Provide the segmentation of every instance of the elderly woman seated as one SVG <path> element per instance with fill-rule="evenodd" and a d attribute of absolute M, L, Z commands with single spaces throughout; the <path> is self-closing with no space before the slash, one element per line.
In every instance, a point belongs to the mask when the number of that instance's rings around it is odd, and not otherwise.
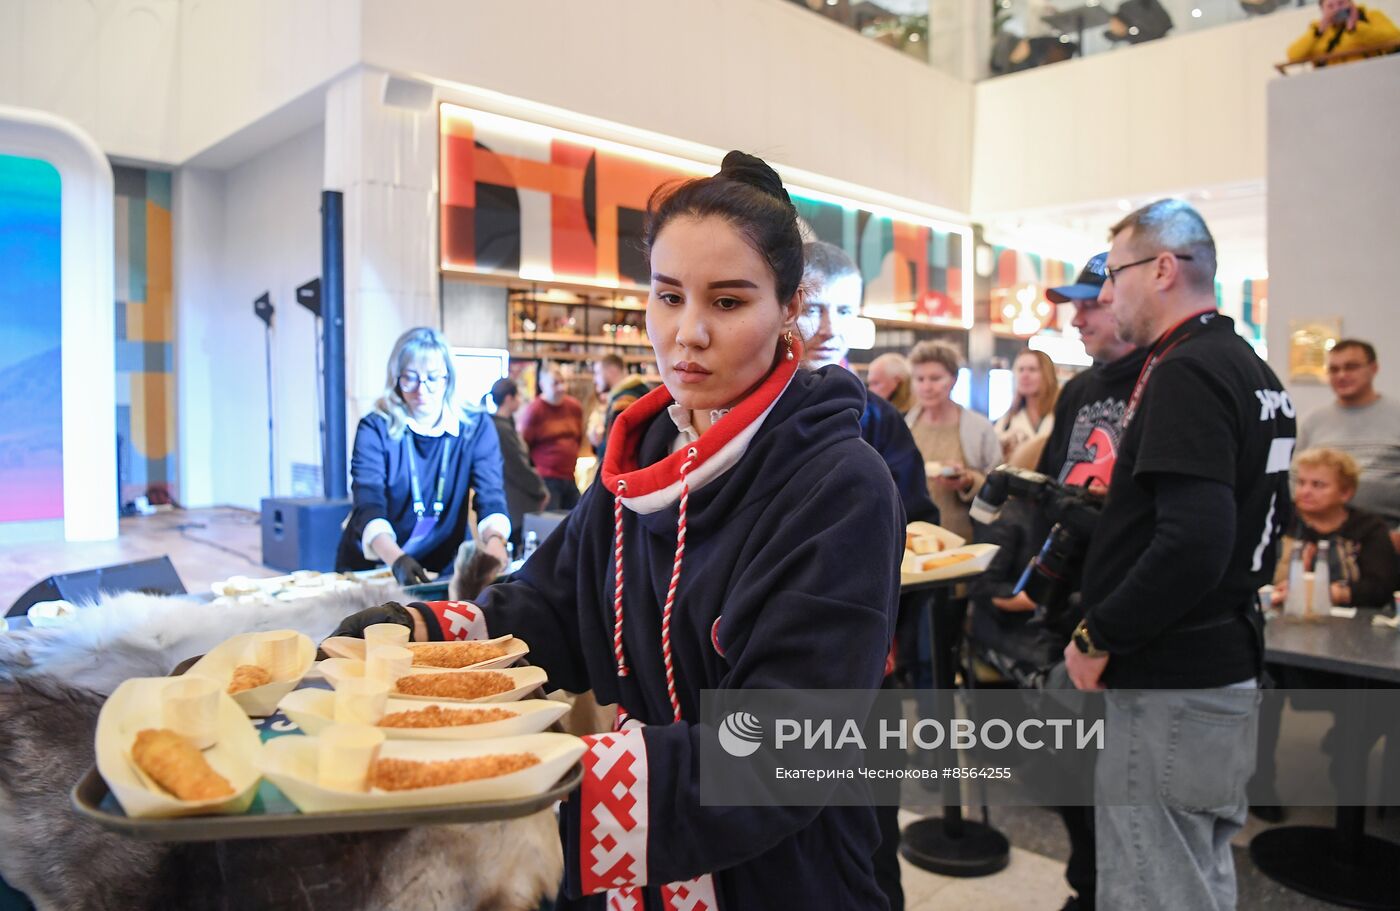
<path fill-rule="evenodd" d="M 1286 597 L 1289 567 L 1294 550 L 1301 545 L 1304 569 L 1313 571 L 1319 542 L 1328 541 L 1328 565 L 1332 603 L 1339 606 L 1382 607 L 1389 605 L 1397 583 L 1397 559 L 1386 524 L 1380 517 L 1349 505 L 1359 483 L 1360 471 L 1352 457 L 1335 449 L 1315 448 L 1300 453 L 1294 460 L 1294 478 L 1295 523 L 1284 539 L 1275 575 L 1274 604 L 1281 604 Z"/>

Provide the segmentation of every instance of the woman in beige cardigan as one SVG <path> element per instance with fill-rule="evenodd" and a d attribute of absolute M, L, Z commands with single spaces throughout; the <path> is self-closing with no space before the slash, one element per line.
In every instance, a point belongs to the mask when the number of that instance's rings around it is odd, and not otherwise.
<path fill-rule="evenodd" d="M 915 346 L 909 357 L 913 373 L 915 404 L 906 416 L 906 422 L 925 461 L 930 495 L 940 510 L 942 526 L 970 541 L 973 535 L 968 506 L 984 481 L 987 473 L 1002 462 L 1002 451 L 992 424 L 982 415 L 964 409 L 950 399 L 961 363 L 958 350 L 946 342 L 926 341 Z"/>

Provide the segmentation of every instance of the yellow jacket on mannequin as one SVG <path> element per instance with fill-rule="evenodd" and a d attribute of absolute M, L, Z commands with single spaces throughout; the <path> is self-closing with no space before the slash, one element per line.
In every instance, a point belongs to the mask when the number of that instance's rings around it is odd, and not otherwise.
<path fill-rule="evenodd" d="M 1354 30 L 1347 31 L 1344 25 L 1333 25 L 1323 28 L 1321 20 L 1315 21 L 1304 35 L 1290 45 L 1286 54 L 1291 63 L 1322 55 L 1350 51 L 1357 51 L 1400 41 L 1400 31 L 1383 12 L 1357 4 L 1358 14 Z M 1337 62 L 1352 62 L 1345 60 Z"/>

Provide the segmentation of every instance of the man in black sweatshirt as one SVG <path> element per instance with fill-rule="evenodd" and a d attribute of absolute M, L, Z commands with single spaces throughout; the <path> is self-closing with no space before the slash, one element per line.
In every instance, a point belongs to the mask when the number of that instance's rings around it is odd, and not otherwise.
<path fill-rule="evenodd" d="M 1111 309 L 1097 300 L 1105 280 L 1106 252 L 1089 259 L 1074 284 L 1047 289 L 1046 297 L 1054 303 L 1074 305 L 1073 324 L 1095 365 L 1067 381 L 1055 405 L 1054 426 L 1037 464 L 1037 471 L 1065 484 L 1106 488 L 1117 456 L 1122 415 L 1148 352 L 1120 339 Z M 1006 548 L 1009 562 L 997 588 L 990 591 L 996 633 L 1021 627 L 1034 641 L 1026 653 L 1059 655 L 1067 641 L 1068 630 L 1079 618 L 1071 618 L 1064 629 L 1024 623 L 1036 606 L 1025 593 L 1012 594 L 1028 560 L 1039 548 L 1050 528 L 1045 521 L 1032 521 L 1024 527 L 1013 527 L 1005 507 L 1000 519 L 987 528 L 986 541 L 1004 545 L 1002 538 L 1018 538 L 1023 546 Z M 1058 808 L 1071 843 L 1065 878 L 1075 894 L 1066 902 L 1063 911 L 1093 911 L 1097 903 L 1093 806 L 1066 806 Z M 1001 552 L 983 578 L 994 577 Z M 975 614 L 974 632 L 984 617 Z"/>
<path fill-rule="evenodd" d="M 1064 386 L 1055 407 L 1055 424 L 1037 466 L 1039 471 L 1066 484 L 1080 486 L 1108 485 L 1117 456 L 1122 415 L 1148 352 L 1119 337 L 1111 309 L 1097 299 L 1104 282 L 1105 252 L 1088 261 L 1075 284 L 1047 290 L 1047 298 L 1056 303 L 1072 302 L 1076 311 L 1072 323 L 1079 332 L 1086 351 L 1094 360 L 1096 365 L 1070 379 Z"/>
<path fill-rule="evenodd" d="M 817 240 L 804 245 L 805 310 L 797 323 L 805 341 L 806 365 L 813 369 L 831 367 L 845 371 L 850 347 L 847 334 L 861 307 L 863 280 L 854 260 L 838 246 Z M 860 416 L 861 436 L 886 462 L 904 506 L 907 521 L 939 522 L 938 510 L 929 497 L 923 459 L 904 420 L 895 407 L 879 395 L 867 392 L 864 408 Z M 893 911 L 903 911 L 904 903 L 898 855 L 899 839 L 898 806 L 876 806 L 876 813 L 882 836 L 880 846 L 873 858 L 876 878 Z M 901 597 L 896 636 L 912 646 L 926 594 Z M 893 662 L 887 664 L 885 686 L 889 688 Z M 905 647 L 906 654 L 916 650 Z"/>
<path fill-rule="evenodd" d="M 1111 307 L 1121 338 L 1150 350 L 1125 408 L 1105 506 L 1086 558 L 1082 591 L 1085 615 L 1065 652 L 1069 677 L 1080 690 L 1108 689 L 1105 737 L 1096 772 L 1097 895 L 1100 905 L 1117 909 L 1234 908 L 1236 895 L 1230 840 L 1245 822 L 1245 785 L 1254 763 L 1262 640 L 1255 594 L 1269 576 L 1289 502 L 1288 471 L 1295 434 L 1294 408 L 1277 377 L 1215 308 L 1215 243 L 1199 213 L 1180 200 L 1162 200 L 1139 209 L 1114 226 L 1100 302 Z M 1124 690 L 1178 690 L 1139 698 Z"/>

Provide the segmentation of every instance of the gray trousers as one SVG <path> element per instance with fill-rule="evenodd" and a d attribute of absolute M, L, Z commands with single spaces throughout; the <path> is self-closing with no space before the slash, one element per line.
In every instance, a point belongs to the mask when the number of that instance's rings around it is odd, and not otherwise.
<path fill-rule="evenodd" d="M 1248 805 L 1245 790 L 1255 764 L 1259 695 L 1253 680 L 1224 689 L 1162 692 L 1108 692 L 1106 700 L 1106 736 L 1095 774 L 1096 807 L 1097 906 L 1115 911 L 1163 910 L 1232 911 L 1236 906 L 1236 880 L 1230 842 L 1245 822 Z"/>

